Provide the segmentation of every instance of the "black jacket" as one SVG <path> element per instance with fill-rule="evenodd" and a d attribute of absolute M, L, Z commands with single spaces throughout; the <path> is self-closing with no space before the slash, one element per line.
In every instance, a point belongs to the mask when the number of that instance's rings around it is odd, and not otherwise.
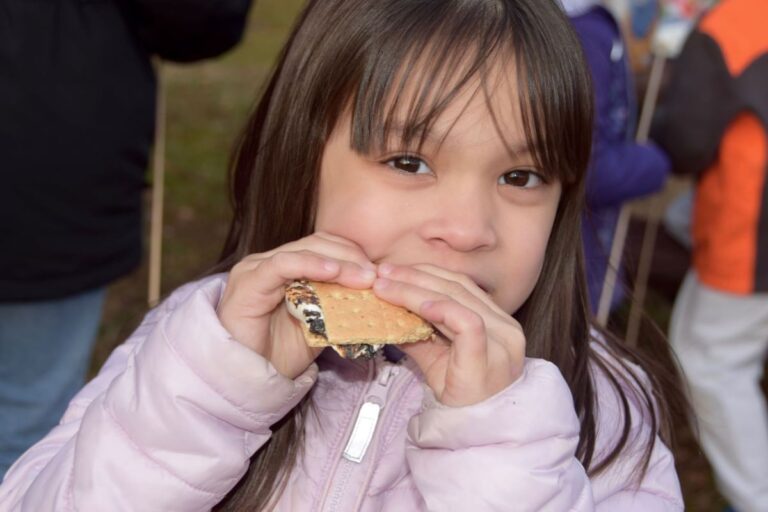
<path fill-rule="evenodd" d="M 141 202 L 150 147 L 153 139 L 156 83 L 150 59 L 153 54 L 173 61 L 190 61 L 215 56 L 234 46 L 241 37 L 251 0 L 0 0 L 0 301 L 53 299 L 103 285 L 137 267 L 141 257 Z"/>

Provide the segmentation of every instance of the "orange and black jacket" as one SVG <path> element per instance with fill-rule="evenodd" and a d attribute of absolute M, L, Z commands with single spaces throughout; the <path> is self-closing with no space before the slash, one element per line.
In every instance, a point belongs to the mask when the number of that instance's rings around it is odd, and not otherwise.
<path fill-rule="evenodd" d="M 663 104 L 663 113 L 654 131 L 654 137 L 670 155 L 675 172 L 695 174 L 697 178 L 696 197 L 693 216 L 693 264 L 699 278 L 704 284 L 725 292 L 740 294 L 768 292 L 768 122 L 768 4 L 763 0 L 724 0 L 703 17 L 687 41 L 680 56 L 675 63 Z"/>

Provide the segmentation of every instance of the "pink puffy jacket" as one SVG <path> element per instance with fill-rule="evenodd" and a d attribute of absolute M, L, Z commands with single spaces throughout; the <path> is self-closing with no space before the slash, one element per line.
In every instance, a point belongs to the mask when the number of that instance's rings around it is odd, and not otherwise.
<path fill-rule="evenodd" d="M 567 384 L 555 366 L 543 360 L 527 359 L 523 376 L 511 386 L 480 404 L 458 408 L 442 406 L 423 383 L 419 372 L 407 358 L 397 366 L 382 359 L 369 362 L 343 360 L 328 350 L 295 381 L 281 376 L 265 359 L 233 340 L 218 321 L 215 311 L 227 278 L 221 275 L 184 286 L 148 315 L 134 334 L 113 353 L 99 374 L 72 401 L 60 424 L 10 468 L 0 489 L 0 511 L 204 511 L 214 506 L 242 478 L 252 454 L 270 438 L 270 428 L 314 386 L 306 427 L 306 447 L 275 509 L 282 511 L 412 511 L 416 510 L 463 511 L 678 511 L 684 508 L 670 450 L 657 440 L 648 471 L 639 485 L 631 479 L 641 454 L 640 442 L 631 445 L 625 456 L 600 475 L 590 480 L 574 455 L 579 435 L 579 425 Z M 599 402 L 597 457 L 610 448 L 621 423 L 620 405 L 604 378 L 594 371 Z M 637 418 L 631 436 L 642 441 L 649 428 Z"/>

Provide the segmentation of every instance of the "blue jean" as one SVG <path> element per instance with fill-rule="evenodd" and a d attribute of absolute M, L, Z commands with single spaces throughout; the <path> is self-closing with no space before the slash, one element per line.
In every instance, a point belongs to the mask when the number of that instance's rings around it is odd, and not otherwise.
<path fill-rule="evenodd" d="M 13 303 L 0 303 L 0 479 L 19 456 L 58 423 L 70 399 L 83 386 L 100 321 L 105 294 L 104 287 L 58 300 Z"/>

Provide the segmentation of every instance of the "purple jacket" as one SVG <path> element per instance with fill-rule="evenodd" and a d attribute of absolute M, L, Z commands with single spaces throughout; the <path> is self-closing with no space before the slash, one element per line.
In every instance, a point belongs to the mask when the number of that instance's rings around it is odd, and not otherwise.
<path fill-rule="evenodd" d="M 589 291 L 592 306 L 595 311 L 601 292 L 616 223 L 621 205 L 625 202 L 659 191 L 663 186 L 670 167 L 668 156 L 653 143 L 641 144 L 634 142 L 635 92 L 630 76 L 628 59 L 619 28 L 611 14 L 604 7 L 595 7 L 585 13 L 571 18 L 571 23 L 579 38 L 590 69 L 595 98 L 595 123 L 592 154 L 586 185 L 587 210 L 583 226 L 583 232 Z M 620 286 L 614 299 L 614 305 L 623 295 Z"/>
<path fill-rule="evenodd" d="M 523 377 L 495 396 L 472 406 L 451 409 L 437 402 L 408 358 L 398 365 L 379 359 L 369 362 L 343 360 L 328 350 L 295 381 L 281 376 L 265 359 L 232 339 L 218 321 L 215 310 L 226 282 L 221 274 L 183 287 L 148 315 L 136 332 L 111 355 L 99 374 L 72 401 L 60 424 L 11 467 L 0 489 L 0 511 L 204 511 L 216 505 L 245 473 L 250 456 L 271 436 L 269 428 L 284 415 L 314 386 L 306 428 L 306 447 L 275 509 L 282 511 L 476 510 L 557 511 L 678 511 L 684 509 L 671 453 L 657 440 L 647 474 L 637 486 L 630 478 L 640 456 L 640 445 L 632 443 L 627 456 L 591 480 L 574 455 L 580 428 L 567 384 L 555 366 L 543 360 L 527 359 Z M 599 410 L 597 457 L 616 439 L 622 409 L 603 377 L 595 371 Z M 370 440 L 364 427 L 351 434 L 358 415 L 372 425 L 378 404 L 380 413 Z M 633 423 L 631 439 L 646 436 L 649 427 L 640 420 Z"/>

